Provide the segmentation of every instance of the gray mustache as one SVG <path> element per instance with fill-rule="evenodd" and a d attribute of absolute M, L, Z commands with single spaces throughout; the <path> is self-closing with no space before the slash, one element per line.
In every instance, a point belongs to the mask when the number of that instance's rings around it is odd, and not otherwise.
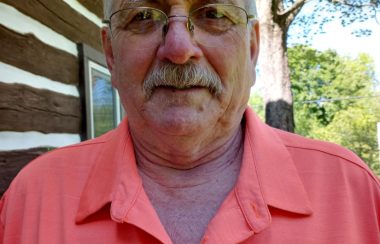
<path fill-rule="evenodd" d="M 211 93 L 215 96 L 219 96 L 222 91 L 222 83 L 220 78 L 218 74 L 214 71 L 206 67 L 199 65 L 195 64 L 191 62 L 181 65 L 160 62 L 155 65 L 150 71 L 147 76 L 144 82 L 143 87 L 144 92 L 147 99 L 151 96 L 155 88 L 162 86 L 171 87 L 178 89 L 184 89 L 194 87 L 203 87 L 208 88 Z"/>

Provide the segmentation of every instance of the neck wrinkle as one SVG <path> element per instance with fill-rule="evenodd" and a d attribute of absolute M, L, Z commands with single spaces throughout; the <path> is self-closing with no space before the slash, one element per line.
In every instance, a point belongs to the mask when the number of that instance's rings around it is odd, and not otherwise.
<path fill-rule="evenodd" d="M 239 171 L 242 159 L 243 149 L 243 133 L 241 127 L 239 127 L 231 138 L 223 144 L 210 152 L 199 157 L 193 157 L 198 159 L 187 164 L 189 168 L 181 168 L 183 164 L 175 162 L 173 163 L 162 158 L 148 150 L 141 150 L 141 147 L 135 147 L 136 159 L 139 172 L 142 178 L 165 188 L 184 188 L 198 186 L 212 181 L 221 174 L 227 170 Z M 165 161 L 163 164 L 161 160 Z M 179 165 L 181 167 L 175 167 Z"/>

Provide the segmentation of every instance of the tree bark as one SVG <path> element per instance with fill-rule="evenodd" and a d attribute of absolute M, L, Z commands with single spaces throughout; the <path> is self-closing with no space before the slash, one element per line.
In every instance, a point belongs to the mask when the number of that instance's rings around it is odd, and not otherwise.
<path fill-rule="evenodd" d="M 256 0 L 259 13 L 261 43 L 260 41 L 260 75 L 264 88 L 265 115 L 267 124 L 273 127 L 292 132 L 294 131 L 293 105 L 292 98 L 290 76 L 287 53 L 286 41 L 288 28 L 291 22 L 288 17 L 291 13 L 285 12 L 279 14 L 282 9 L 282 1 Z"/>

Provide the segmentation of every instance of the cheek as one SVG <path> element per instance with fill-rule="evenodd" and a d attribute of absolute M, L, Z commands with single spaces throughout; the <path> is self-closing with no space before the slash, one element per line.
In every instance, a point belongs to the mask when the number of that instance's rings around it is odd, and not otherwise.
<path fill-rule="evenodd" d="M 122 86 L 127 84 L 142 85 L 144 79 L 154 59 L 155 50 L 150 49 L 142 50 L 134 50 L 128 47 L 128 43 L 122 42 L 116 44 L 114 56 L 115 60 L 115 67 L 113 75 L 115 75 L 118 84 Z"/>
<path fill-rule="evenodd" d="M 219 98 L 221 106 L 225 109 L 226 120 L 228 120 L 228 116 L 235 116 L 236 113 L 241 114 L 245 109 L 249 98 L 250 90 L 253 81 L 250 48 L 247 36 L 243 36 L 235 38 L 233 43 L 220 48 L 208 49 L 207 54 L 207 59 L 222 79 L 224 91 L 222 96 Z"/>
<path fill-rule="evenodd" d="M 245 37 L 243 37 L 234 39 L 234 44 L 228 43 L 222 49 L 221 47 L 209 49 L 205 50 L 206 57 L 208 61 L 215 70 L 222 80 L 225 91 L 227 96 L 232 96 L 232 94 L 236 95 L 244 89 L 249 89 L 252 80 L 251 69 L 250 50 Z"/>
<path fill-rule="evenodd" d="M 250 49 L 248 43 L 248 37 L 246 31 L 240 30 L 229 33 L 221 40 L 220 40 L 219 44 L 212 47 L 205 47 L 205 55 L 207 59 L 224 82 L 227 86 L 231 81 L 241 76 L 241 72 L 246 68 L 246 61 L 249 60 L 250 54 Z"/>
<path fill-rule="evenodd" d="M 139 108 L 143 102 L 144 98 L 142 90 L 143 82 L 147 73 L 150 68 L 155 56 L 154 54 L 154 50 L 132 50 L 128 48 L 127 44 L 120 43 L 116 43 L 115 53 L 114 54 L 115 66 L 112 71 L 112 75 L 113 83 L 115 87 L 118 91 L 122 100 L 122 102 L 127 112 L 132 112 L 132 109 Z"/>

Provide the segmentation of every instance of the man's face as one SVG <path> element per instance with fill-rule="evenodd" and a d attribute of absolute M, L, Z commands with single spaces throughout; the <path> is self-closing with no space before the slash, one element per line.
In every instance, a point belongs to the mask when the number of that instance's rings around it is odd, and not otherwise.
<path fill-rule="evenodd" d="M 200 28 L 198 23 L 194 23 L 194 31 L 189 31 L 186 25 L 187 18 L 177 16 L 188 16 L 191 11 L 204 5 L 204 1 L 165 0 L 167 1 L 153 1 L 142 4 L 138 1 L 129 2 L 121 1 L 115 1 L 116 9 L 139 6 L 150 6 L 161 10 L 170 16 L 167 32 L 164 36 L 159 29 L 159 34 L 134 32 L 132 34 L 125 31 L 113 32 L 111 36 L 107 35 L 107 29 L 103 29 L 103 39 L 107 62 L 111 72 L 113 85 L 118 89 L 122 102 L 128 115 L 131 129 L 142 130 L 148 128 L 165 134 L 182 136 L 199 132 L 206 128 L 222 133 L 224 129 L 235 127 L 239 124 L 249 96 L 249 92 L 255 78 L 255 68 L 258 52 L 258 24 L 253 25 L 252 30 L 246 25 L 237 25 L 220 34 L 207 28 Z M 233 0 L 234 4 L 243 7 L 243 2 Z"/>

